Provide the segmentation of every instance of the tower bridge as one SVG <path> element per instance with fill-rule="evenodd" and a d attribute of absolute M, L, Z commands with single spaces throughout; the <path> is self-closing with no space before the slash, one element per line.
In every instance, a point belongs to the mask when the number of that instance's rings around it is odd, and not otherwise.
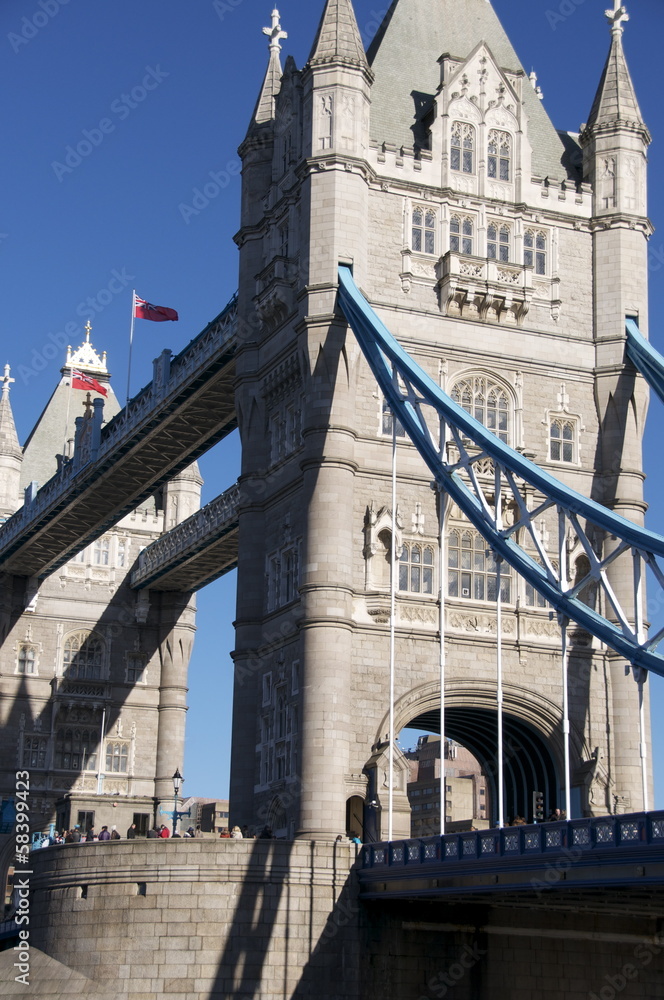
<path fill-rule="evenodd" d="M 240 154 L 243 162 L 238 298 L 176 359 L 161 355 L 151 385 L 103 425 L 101 401 L 90 402 L 59 472 L 38 493 L 29 485 L 56 460 L 43 419 L 21 453 L 8 406 L 8 375 L 0 407 L 3 469 L 29 489 L 23 509 L 8 487 L 0 496 L 10 520 L 0 529 L 0 611 L 6 759 L 35 774 L 36 803 L 59 823 L 154 822 L 173 794 L 169 776 L 183 763 L 188 663 L 194 631 L 193 591 L 238 564 L 230 821 L 272 828 L 275 841 L 92 844 L 45 850 L 35 859 L 36 940 L 67 967 L 102 983 L 119 964 L 147 997 L 192 992 L 166 965 L 185 962 L 201 996 L 438 997 L 461 969 L 460 999 L 544 995 L 580 999 L 599 991 L 587 955 L 626 981 L 638 951 L 638 998 L 656 996 L 662 951 L 642 951 L 659 930 L 664 819 L 653 812 L 647 673 L 662 672 L 661 631 L 646 634 L 645 572 L 664 585 L 664 538 L 645 529 L 641 443 L 650 383 L 659 392 L 664 364 L 647 346 L 647 150 L 650 142 L 622 50 L 626 8 L 614 2 L 609 55 L 587 123 L 578 137 L 556 131 L 488 0 L 395 0 L 366 53 L 351 0 L 327 0 L 308 61 L 281 65 L 281 15 L 273 11 L 267 71 Z M 486 775 L 486 829 L 451 832 L 444 759 L 432 780 L 431 837 L 411 838 L 410 761 L 398 744 L 399 731 L 415 723 L 473 752 Z M 243 446 L 240 482 L 201 510 L 196 456 L 237 425 Z M 74 363 L 107 384 L 107 369 L 87 342 L 68 362 L 49 409 L 63 425 Z M 545 811 L 568 814 L 561 823 L 507 826 L 511 818 L 535 819 L 534 795 Z M 174 960 L 170 942 L 184 927 L 189 941 Z M 147 922 L 154 932 L 144 949 L 132 930 Z M 531 911 L 533 879 L 548 886 Z M 365 842 L 358 854 L 344 832 Z"/>

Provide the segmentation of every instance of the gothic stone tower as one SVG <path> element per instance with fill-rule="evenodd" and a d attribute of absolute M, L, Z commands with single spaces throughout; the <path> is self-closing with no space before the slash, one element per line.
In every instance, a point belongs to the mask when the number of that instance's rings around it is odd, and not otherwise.
<path fill-rule="evenodd" d="M 392 419 L 336 305 L 337 265 L 352 262 L 355 279 L 401 344 L 453 397 L 509 444 L 584 494 L 593 495 L 635 521 L 643 517 L 640 443 L 646 393 L 623 359 L 625 314 L 637 315 L 646 329 L 646 152 L 648 141 L 622 52 L 622 12 L 613 18 L 611 51 L 592 113 L 581 137 L 557 132 L 487 0 L 395 0 L 367 54 L 363 50 L 351 0 L 328 0 L 309 59 L 301 71 L 290 57 L 281 71 L 279 12 L 273 14 L 268 72 L 244 144 L 239 307 L 243 340 L 238 360 L 237 403 L 243 450 L 231 807 L 237 822 L 267 822 L 279 834 L 326 838 L 344 831 L 348 813 L 364 812 L 366 836 L 385 834 Z M 439 588 L 446 594 L 447 734 L 470 749 L 493 777 L 496 751 L 496 567 L 484 542 L 449 504 L 444 518 L 448 563 L 438 577 L 439 512 L 429 475 L 413 446 L 400 435 L 397 525 L 400 573 L 396 618 L 396 734 L 407 723 L 434 731 L 439 723 Z M 503 579 L 507 812 L 531 815 L 530 794 L 542 788 L 548 809 L 561 804 L 563 739 L 559 628 L 539 596 L 513 573 Z M 570 668 L 573 805 L 578 815 L 641 808 L 637 693 L 624 665 L 582 631 L 573 629 Z M 408 833 L 405 765 L 397 752 L 395 833 Z M 541 532 L 555 559 L 555 526 L 542 519 Z M 568 553 L 579 580 L 585 575 L 584 553 Z M 624 590 L 621 567 L 615 566 L 613 586 Z M 590 586 L 584 599 L 599 600 Z"/>
<path fill-rule="evenodd" d="M 134 592 L 128 584 L 132 566 L 140 550 L 199 507 L 201 479 L 195 464 L 43 581 L 0 574 L 0 641 L 1 749 L 0 791 L 4 800 L 14 796 L 16 770 L 30 771 L 31 823 L 40 831 L 54 821 L 58 827 L 116 824 L 122 835 L 134 819 L 145 833 L 161 802 L 173 806 L 172 773 L 183 764 L 187 666 L 193 642 L 195 609 L 191 594 Z M 58 384 L 22 450 L 19 446 L 9 400 L 10 375 L 6 371 L 0 410 L 0 464 L 3 481 L 0 514 L 5 520 L 23 504 L 23 490 L 30 494 L 54 476 L 60 464 L 71 458 L 77 423 L 79 437 L 93 421 L 109 421 L 120 410 L 103 357 L 93 348 L 88 324 L 85 342 L 67 356 Z M 94 379 L 105 393 L 89 393 L 75 384 L 74 370 Z"/>

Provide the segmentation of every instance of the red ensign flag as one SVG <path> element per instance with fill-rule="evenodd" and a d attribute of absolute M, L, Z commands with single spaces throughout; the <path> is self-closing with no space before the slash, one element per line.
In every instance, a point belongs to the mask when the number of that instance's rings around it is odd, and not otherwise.
<path fill-rule="evenodd" d="M 177 311 L 168 307 L 156 306 L 136 296 L 134 298 L 134 317 L 158 322 L 167 321 L 177 321 L 179 318 Z"/>
<path fill-rule="evenodd" d="M 72 380 L 71 384 L 72 388 L 81 389 L 96 392 L 105 397 L 108 395 L 108 389 L 92 377 L 77 370 L 72 370 L 71 376 Z"/>

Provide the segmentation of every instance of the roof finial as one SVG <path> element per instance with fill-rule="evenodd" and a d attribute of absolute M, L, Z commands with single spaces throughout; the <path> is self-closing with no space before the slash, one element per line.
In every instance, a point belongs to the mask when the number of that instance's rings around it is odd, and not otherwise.
<path fill-rule="evenodd" d="M 279 55 L 281 51 L 281 40 L 288 38 L 288 34 L 282 30 L 279 11 L 275 8 L 272 12 L 272 26 L 263 28 L 263 33 L 270 38 L 269 47 L 271 54 Z"/>
<path fill-rule="evenodd" d="M 89 317 L 85 326 L 86 336 L 86 343 L 89 344 L 90 342 L 90 335 L 92 331 L 92 328 Z"/>
<path fill-rule="evenodd" d="M 613 35 L 622 35 L 623 30 L 623 23 L 630 19 L 625 6 L 621 4 L 621 0 L 614 0 L 614 9 L 605 11 L 605 15 L 609 22 Z"/>
<path fill-rule="evenodd" d="M 1 381 L 2 381 L 2 398 L 4 399 L 8 398 L 10 384 L 15 382 L 15 379 L 10 377 L 10 365 L 6 364 L 4 368 L 4 376 Z"/>

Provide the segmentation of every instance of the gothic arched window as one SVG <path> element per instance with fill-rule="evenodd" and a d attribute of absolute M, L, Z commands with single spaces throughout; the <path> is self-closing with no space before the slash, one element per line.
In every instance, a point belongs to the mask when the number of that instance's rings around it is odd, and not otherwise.
<path fill-rule="evenodd" d="M 550 421 L 550 457 L 552 461 L 558 461 L 573 464 L 576 460 L 576 425 L 574 421 L 560 418 L 555 418 Z"/>
<path fill-rule="evenodd" d="M 524 235 L 524 265 L 534 267 L 535 275 L 546 275 L 547 271 L 547 238 L 545 232 L 528 229 Z"/>
<path fill-rule="evenodd" d="M 412 215 L 412 250 L 416 252 L 423 252 L 429 254 L 435 254 L 435 243 L 436 213 L 431 209 L 426 209 L 420 206 L 416 206 L 413 210 Z"/>
<path fill-rule="evenodd" d="M 506 225 L 500 226 L 495 223 L 490 223 L 487 229 L 487 257 L 504 263 L 509 262 L 510 256 L 510 228 Z"/>
<path fill-rule="evenodd" d="M 504 388 L 483 375 L 470 375 L 456 382 L 451 391 L 451 398 L 476 419 L 495 434 L 502 442 L 509 443 L 511 428 L 511 408 L 509 396 Z"/>
<path fill-rule="evenodd" d="M 472 218 L 468 216 L 464 217 L 453 215 L 450 221 L 450 249 L 454 252 L 460 252 L 464 254 L 472 255 L 474 246 L 474 223 Z"/>
<path fill-rule="evenodd" d="M 512 178 L 512 170 L 511 166 L 512 156 L 512 140 L 510 134 L 496 129 L 489 130 L 488 145 L 487 172 L 489 178 L 509 182 Z"/>
<path fill-rule="evenodd" d="M 475 173 L 475 153 L 476 147 L 475 128 L 470 124 L 456 120 L 451 127 L 451 170 L 471 174 Z"/>
<path fill-rule="evenodd" d="M 83 632 L 72 633 L 67 637 L 64 644 L 63 661 L 64 674 L 68 679 L 95 680 L 101 679 L 103 667 L 103 644 L 101 639 L 93 633 Z"/>
<path fill-rule="evenodd" d="M 469 529 L 456 529 L 451 531 L 448 540 L 448 595 L 453 598 L 470 599 L 484 601 L 497 601 L 497 565 L 495 557 L 484 538 L 476 531 Z M 511 569 L 503 562 L 501 569 L 501 592 L 502 600 L 509 603 L 511 599 Z"/>

